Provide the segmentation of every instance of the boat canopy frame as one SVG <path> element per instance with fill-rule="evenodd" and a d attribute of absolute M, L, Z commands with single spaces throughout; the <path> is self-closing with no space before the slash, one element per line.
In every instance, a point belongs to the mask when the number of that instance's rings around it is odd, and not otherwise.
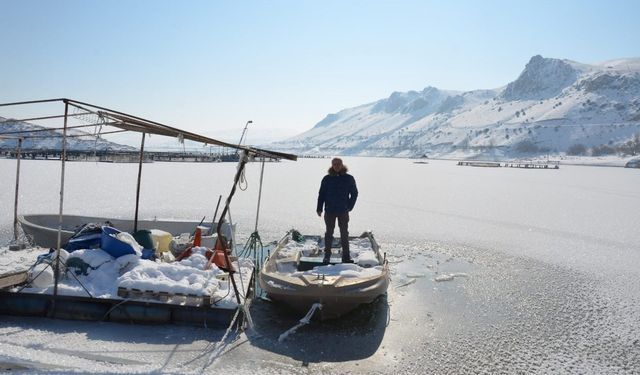
<path fill-rule="evenodd" d="M 150 120 L 104 107 L 66 98 L 60 98 L 56 99 L 51 99 L 6 103 L 0 103 L 0 107 L 59 102 L 65 104 L 65 110 L 68 105 L 86 112 L 82 114 L 94 114 L 101 118 L 110 121 L 103 125 L 112 126 L 126 131 L 180 138 L 206 144 L 242 150 L 252 155 L 270 158 L 291 160 L 294 161 L 298 159 L 296 155 L 238 144 L 229 143 Z M 64 118 L 66 123 L 67 118 L 75 116 L 76 115 L 67 113 L 61 115 L 47 116 L 22 119 L 8 119 L 7 121 L 15 122 L 56 118 Z M 90 126 L 101 125 L 99 124 L 91 124 Z M 63 128 L 70 128 L 66 126 Z"/>
<path fill-rule="evenodd" d="M 239 159 L 239 163 L 232 188 L 227 200 L 216 229 L 218 236 L 218 241 L 222 241 L 223 237 L 221 230 L 222 220 L 228 209 L 240 176 L 250 157 L 256 157 L 291 160 L 298 160 L 296 155 L 238 144 L 229 143 L 129 114 L 104 107 L 68 98 L 59 98 L 6 103 L 0 103 L 0 107 L 7 107 L 37 104 L 56 103 L 64 103 L 64 113 L 60 115 L 55 115 L 32 117 L 21 119 L 6 119 L 0 122 L 22 122 L 40 120 L 63 119 L 63 128 L 49 128 L 45 130 L 62 130 L 61 175 L 59 211 L 58 234 L 54 272 L 54 289 L 51 304 L 51 315 L 55 316 L 56 304 L 58 293 L 59 269 L 64 196 L 65 164 L 66 160 L 67 138 L 74 135 L 67 135 L 67 130 L 78 127 L 68 126 L 68 118 L 85 115 L 96 115 L 103 122 L 96 124 L 92 124 L 80 126 L 111 126 L 119 129 L 119 131 L 142 133 L 136 192 L 136 202 L 134 224 L 134 231 L 137 229 L 140 187 L 144 151 L 145 135 L 150 134 L 178 138 L 182 143 L 185 139 L 209 145 L 214 145 L 244 151 Z M 31 137 L 23 135 L 30 131 L 0 133 L 0 139 L 17 139 L 17 154 L 16 191 L 14 207 L 14 239 L 17 243 L 17 224 L 18 194 L 20 163 L 20 150 L 23 140 Z M 231 269 L 230 276 L 236 295 L 236 299 L 240 309 L 240 297 Z M 83 112 L 70 114 L 68 107 L 72 107 Z M 227 252 L 224 252 L 226 264 L 231 265 Z M 100 133 L 94 136 L 99 137 Z"/>

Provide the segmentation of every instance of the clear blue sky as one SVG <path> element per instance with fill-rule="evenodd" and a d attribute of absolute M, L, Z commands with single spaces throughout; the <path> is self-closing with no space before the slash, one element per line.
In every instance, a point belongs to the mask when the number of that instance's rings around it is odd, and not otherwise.
<path fill-rule="evenodd" d="M 394 91 L 420 90 L 429 85 L 444 89 L 463 90 L 500 87 L 515 79 L 533 55 L 569 59 L 589 64 L 622 57 L 640 57 L 640 1 L 372 1 L 64 1 L 0 0 L 0 88 L 0 102 L 59 97 L 67 97 L 100 105 L 213 136 L 238 138 L 246 120 L 253 120 L 248 140 L 294 135 L 311 128 L 327 114 L 387 97 Z"/>

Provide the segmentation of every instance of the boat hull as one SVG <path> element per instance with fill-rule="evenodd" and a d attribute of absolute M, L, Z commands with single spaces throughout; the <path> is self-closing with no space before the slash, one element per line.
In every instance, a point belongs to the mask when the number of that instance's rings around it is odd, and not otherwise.
<path fill-rule="evenodd" d="M 32 215 L 19 215 L 18 220 L 22 228 L 34 245 L 51 248 L 57 248 L 59 219 L 59 215 L 51 214 L 36 214 Z M 87 223 L 101 223 L 110 222 L 112 226 L 122 231 L 133 232 L 134 228 L 134 220 L 72 215 L 63 215 L 61 237 L 61 244 L 66 244 L 77 228 Z M 202 223 L 191 221 L 147 220 L 139 220 L 137 230 L 148 229 L 159 229 L 170 233 L 174 235 L 178 235 L 182 233 L 193 233 L 197 225 L 210 227 L 211 223 Z M 223 232 L 228 235 L 229 226 L 225 224 Z"/>
<path fill-rule="evenodd" d="M 274 283 L 269 283 L 270 278 L 267 274 L 260 277 L 260 285 L 263 290 L 271 300 L 283 303 L 297 311 L 304 314 L 316 303 L 320 303 L 323 307 L 316 313 L 321 320 L 335 319 L 355 309 L 361 305 L 371 303 L 379 296 L 385 294 L 389 283 L 388 273 L 385 272 L 373 280 L 356 284 L 347 290 L 343 288 L 324 285 L 312 285 L 293 287 L 290 284 L 286 286 L 292 288 L 292 290 L 283 290 L 277 287 L 273 287 Z"/>
<path fill-rule="evenodd" d="M 277 272 L 284 260 L 278 260 L 278 251 L 283 247 L 287 240 L 283 240 L 263 266 L 259 276 L 259 285 L 271 300 L 283 303 L 304 314 L 316 303 L 320 303 L 323 307 L 315 314 L 322 320 L 335 319 L 355 309 L 360 305 L 371 303 L 378 297 L 386 293 L 389 283 L 388 261 L 381 255 L 377 244 L 370 233 L 365 233 L 360 238 L 368 236 L 372 243 L 372 247 L 378 256 L 381 268 L 380 273 L 373 276 L 349 277 L 325 275 L 315 269 L 302 275 L 298 272 Z M 297 261 L 300 267 L 301 261 L 298 256 Z"/>

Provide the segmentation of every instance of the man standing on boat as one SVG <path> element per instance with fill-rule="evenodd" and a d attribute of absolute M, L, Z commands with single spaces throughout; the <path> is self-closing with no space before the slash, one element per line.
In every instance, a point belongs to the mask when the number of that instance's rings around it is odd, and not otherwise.
<path fill-rule="evenodd" d="M 325 253 L 323 261 L 324 264 L 330 264 L 331 248 L 336 219 L 337 219 L 340 232 L 342 251 L 342 263 L 354 263 L 350 256 L 348 233 L 349 212 L 353 209 L 357 199 L 358 193 L 354 177 L 347 173 L 348 169 L 340 158 L 333 158 L 328 173 L 322 180 L 318 196 L 317 205 L 317 215 L 322 217 L 323 205 L 325 210 L 324 219 L 326 225 L 325 240 Z"/>

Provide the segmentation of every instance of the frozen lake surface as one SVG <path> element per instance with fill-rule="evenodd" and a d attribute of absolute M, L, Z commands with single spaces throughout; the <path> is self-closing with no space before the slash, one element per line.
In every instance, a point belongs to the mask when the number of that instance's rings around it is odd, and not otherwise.
<path fill-rule="evenodd" d="M 557 373 L 632 374 L 640 371 L 640 171 L 608 167 L 563 166 L 558 170 L 459 167 L 452 161 L 434 161 L 418 165 L 407 159 L 344 158 L 358 184 L 360 195 L 349 224 L 353 235 L 371 228 L 391 261 L 392 281 L 388 296 L 337 321 L 314 322 L 279 343 L 277 337 L 302 317 L 261 300 L 251 306 L 255 329 L 240 334 L 198 327 L 144 326 L 7 317 L 0 319 L 0 368 L 23 368 L 44 371 L 95 373 L 213 373 L 221 371 L 273 373 Z M 210 221 L 219 195 L 227 196 L 236 164 L 152 163 L 143 165 L 140 217 L 199 220 L 204 216 Z M 266 164 L 259 230 L 264 243 L 277 240 L 293 226 L 304 233 L 322 233 L 323 221 L 314 212 L 319 182 L 329 166 L 329 159 L 303 159 L 299 161 Z M 136 164 L 67 163 L 64 213 L 119 217 L 134 217 Z M 58 209 L 60 162 L 22 160 L 20 213 L 56 213 Z M 236 193 L 231 212 L 242 242 L 254 229 L 260 164 L 247 166 L 248 189 Z M 0 159 L 0 243 L 11 239 L 15 167 L 15 161 Z"/>

